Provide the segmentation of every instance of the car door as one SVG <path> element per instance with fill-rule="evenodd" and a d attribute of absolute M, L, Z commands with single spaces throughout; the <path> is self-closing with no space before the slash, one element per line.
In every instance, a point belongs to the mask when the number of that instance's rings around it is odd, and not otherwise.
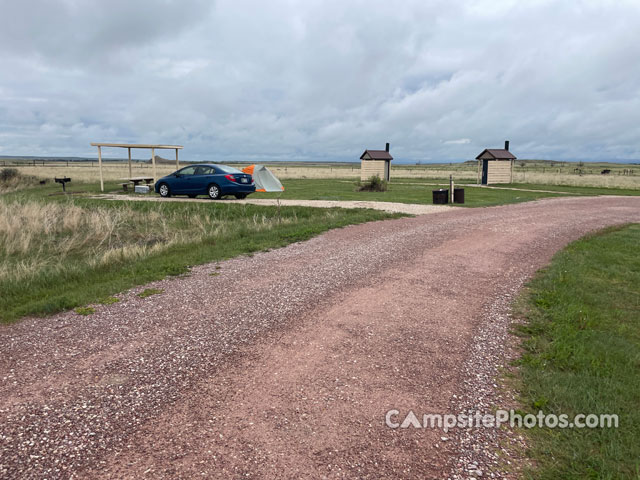
<path fill-rule="evenodd" d="M 193 183 L 196 166 L 188 166 L 176 172 L 176 178 L 173 183 L 172 190 L 173 194 L 187 194 L 192 192 L 194 187 Z"/>
<path fill-rule="evenodd" d="M 208 166 L 205 165 L 201 166 L 196 166 L 195 173 L 193 179 L 193 184 L 194 188 L 193 193 L 206 194 L 208 185 L 212 182 L 210 174 L 214 173 L 212 168 Z"/>

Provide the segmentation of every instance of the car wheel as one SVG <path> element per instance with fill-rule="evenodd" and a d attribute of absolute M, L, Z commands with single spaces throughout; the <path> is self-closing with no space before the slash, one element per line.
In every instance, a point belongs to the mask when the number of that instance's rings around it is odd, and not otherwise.
<path fill-rule="evenodd" d="M 162 183 L 159 187 L 159 192 L 162 197 L 170 197 L 171 193 L 168 185 L 164 183 Z"/>
<path fill-rule="evenodd" d="M 247 196 L 247 194 L 236 194 L 234 195 L 236 199 L 245 199 Z"/>
<path fill-rule="evenodd" d="M 208 194 L 211 199 L 215 200 L 220 199 L 221 195 L 221 191 L 219 186 L 215 184 L 211 184 L 208 188 Z"/>
<path fill-rule="evenodd" d="M 191 194 L 187 196 L 190 198 L 195 198 L 198 196 L 194 194 Z"/>

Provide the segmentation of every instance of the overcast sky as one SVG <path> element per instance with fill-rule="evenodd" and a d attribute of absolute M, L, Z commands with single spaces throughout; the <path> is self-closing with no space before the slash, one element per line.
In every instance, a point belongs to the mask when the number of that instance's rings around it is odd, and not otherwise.
<path fill-rule="evenodd" d="M 380 1 L 372 0 L 230 1 L 179 0 L 0 0 L 0 155 L 97 155 L 90 141 L 182 144 L 186 160 L 356 160 L 365 148 L 382 149 L 388 140 L 395 159 L 414 162 L 470 160 L 486 147 L 500 148 L 506 138 L 519 158 L 574 159 L 640 159 L 640 0 L 590 1 L 568 0 Z M 122 152 L 107 149 L 106 157 Z"/>

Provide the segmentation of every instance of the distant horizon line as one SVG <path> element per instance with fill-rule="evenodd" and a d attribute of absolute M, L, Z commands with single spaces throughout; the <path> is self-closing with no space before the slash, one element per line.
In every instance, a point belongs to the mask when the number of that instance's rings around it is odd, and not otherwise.
<path fill-rule="evenodd" d="M 308 163 L 331 164 L 359 164 L 360 160 L 269 160 L 267 159 L 259 161 L 247 160 L 191 160 L 182 158 L 178 160 L 182 163 L 245 163 L 249 164 L 264 163 Z M 0 155 L 0 160 L 8 160 L 12 159 L 23 160 L 48 161 L 98 161 L 98 157 L 78 156 L 56 156 L 46 155 L 36 156 L 14 155 Z M 538 162 L 561 163 L 594 163 L 627 164 L 635 165 L 640 163 L 640 159 L 628 159 L 588 160 L 582 159 L 560 160 L 549 159 L 519 158 L 515 162 Z M 392 163 L 402 165 L 455 164 L 460 164 L 468 162 L 476 162 L 475 158 L 470 160 L 429 161 L 427 160 L 393 160 Z M 121 162 L 127 162 L 128 158 L 116 157 L 103 157 L 102 160 L 112 162 L 116 161 Z M 132 158 L 132 161 L 137 163 L 150 161 L 150 158 Z M 164 160 L 174 163 L 173 159 L 161 157 Z"/>

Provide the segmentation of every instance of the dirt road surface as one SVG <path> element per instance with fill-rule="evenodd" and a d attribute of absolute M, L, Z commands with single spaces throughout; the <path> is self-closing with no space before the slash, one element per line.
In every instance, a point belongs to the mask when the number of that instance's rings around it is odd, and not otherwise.
<path fill-rule="evenodd" d="M 34 318 L 0 328 L 0 478 L 440 478 L 477 475 L 476 468 L 487 478 L 500 469 L 489 461 L 488 443 L 464 435 L 427 429 L 389 429 L 385 424 L 386 411 L 453 414 L 462 404 L 484 405 L 491 394 L 508 323 L 509 302 L 520 286 L 567 243 L 603 226 L 640 221 L 640 197 L 552 198 L 531 203 L 480 209 L 464 209 L 343 228 L 286 248 L 194 268 L 190 276 L 165 280 L 151 285 L 165 292 L 141 299 L 134 290 L 121 295 L 120 303 L 98 307 L 94 315 L 82 316 L 69 312 L 46 318 Z"/>

